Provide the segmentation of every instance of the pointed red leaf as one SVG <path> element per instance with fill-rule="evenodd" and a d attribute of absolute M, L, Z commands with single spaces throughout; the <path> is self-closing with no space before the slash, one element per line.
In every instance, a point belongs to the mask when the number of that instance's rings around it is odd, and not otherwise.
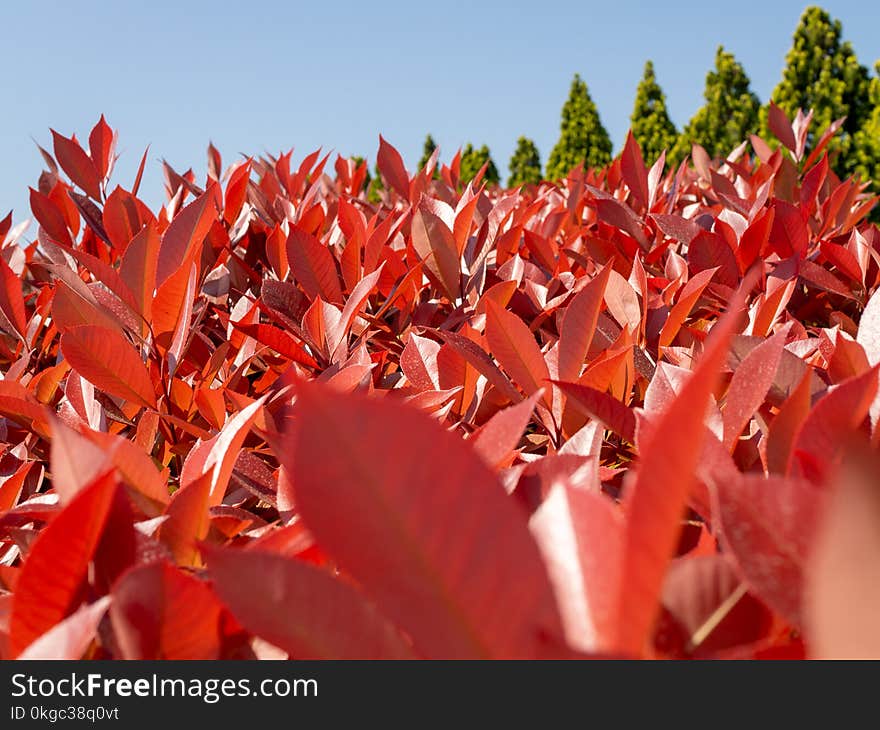
<path fill-rule="evenodd" d="M 623 403 L 607 393 L 594 388 L 576 383 L 553 381 L 565 394 L 572 401 L 589 416 L 599 421 L 607 428 L 613 431 L 630 443 L 635 443 L 636 420 L 634 412 Z"/>
<path fill-rule="evenodd" d="M 320 296 L 323 300 L 335 304 L 343 304 L 343 296 L 339 278 L 334 259 L 329 249 L 310 233 L 295 226 L 291 226 L 286 248 L 289 265 L 294 276 L 311 300 Z"/>
<path fill-rule="evenodd" d="M 541 396 L 540 390 L 528 399 L 495 413 L 492 418 L 473 434 L 470 440 L 475 450 L 491 467 L 496 468 L 506 465 L 512 452 L 516 449 L 531 418 L 536 402 Z"/>
<path fill-rule="evenodd" d="M 209 570 L 217 593 L 246 629 L 287 652 L 291 659 L 412 659 L 417 657 L 402 635 L 350 584 L 303 561 L 257 550 L 224 550 L 205 549 Z"/>
<path fill-rule="evenodd" d="M 859 449 L 847 454 L 843 469 L 836 475 L 833 496 L 823 512 L 806 573 L 805 608 L 806 631 L 811 657 L 829 659 L 876 659 L 880 654 L 880 632 L 877 625 L 877 617 L 880 613 L 880 501 L 877 488 L 880 471 L 876 454 Z"/>
<path fill-rule="evenodd" d="M 66 330 L 61 339 L 61 349 L 64 356 L 74 369 L 98 388 L 123 399 L 151 408 L 156 407 L 156 398 L 151 377 L 146 367 L 132 345 L 119 333 L 102 326 L 82 325 Z"/>
<path fill-rule="evenodd" d="M 32 642 L 17 658 L 21 660 L 79 660 L 95 638 L 99 625 L 106 612 L 111 600 L 108 595 L 89 605 L 85 605 Z"/>
<path fill-rule="evenodd" d="M 637 655 L 643 650 L 657 615 L 666 567 L 675 550 L 688 497 L 696 481 L 694 476 L 707 430 L 704 421 L 704 415 L 727 354 L 729 343 L 752 281 L 747 279 L 732 300 L 728 312 L 714 325 L 696 369 L 676 397 L 653 422 L 647 438 L 641 439 L 638 469 L 635 473 L 629 472 L 624 485 L 623 505 L 627 524 L 618 612 L 618 644 L 620 649 Z"/>
<path fill-rule="evenodd" d="M 355 394 L 342 395 L 309 383 L 298 388 L 293 415 L 308 428 L 298 428 L 279 457 L 291 471 L 296 491 L 297 506 L 319 545 L 365 588 L 380 609 L 411 637 L 419 653 L 435 658 L 540 656 L 545 640 L 562 634 L 539 553 L 528 532 L 523 512 L 507 495 L 490 470 L 468 445 L 426 415 L 390 400 L 378 400 Z M 395 459 L 376 459 L 389 442 L 396 445 Z"/>
<path fill-rule="evenodd" d="M 113 165 L 116 137 L 111 127 L 107 124 L 103 113 L 89 135 L 89 149 L 90 155 L 100 179 L 105 179 Z"/>
<path fill-rule="evenodd" d="M 787 332 L 781 332 L 762 343 L 749 352 L 734 372 L 723 409 L 724 439 L 724 447 L 732 451 L 740 435 L 752 416 L 764 401 L 770 388 L 773 384 L 782 355 Z"/>
<path fill-rule="evenodd" d="M 77 609 L 84 596 L 83 591 L 92 559 L 99 542 L 118 487 L 116 478 L 105 476 L 81 491 L 40 533 L 32 545 L 25 561 L 14 593 L 9 634 L 10 650 L 16 655 Z"/>
<path fill-rule="evenodd" d="M 721 535 L 727 549 L 736 559 L 741 575 L 758 596 L 796 626 L 801 624 L 802 571 L 808 555 L 822 502 L 822 493 L 820 488 L 805 480 L 795 478 L 771 477 L 750 474 L 734 480 L 728 478 L 719 480 L 714 486 L 715 507 L 712 512 L 720 521 Z"/>
<path fill-rule="evenodd" d="M 550 376 L 547 364 L 534 336 L 525 323 L 516 315 L 500 307 L 491 300 L 486 300 L 486 336 L 493 355 L 506 370 L 514 381 L 521 386 L 527 395 L 532 395 L 542 387 L 546 388 L 543 398 L 548 407 L 552 407 L 552 390 L 546 387 Z"/>
<path fill-rule="evenodd" d="M 784 112 L 771 100 L 769 105 L 768 124 L 771 131 L 786 148 L 794 154 L 797 148 L 797 144 L 791 123 Z"/>
<path fill-rule="evenodd" d="M 648 180 L 647 172 L 640 147 L 630 130 L 628 131 L 624 147 L 621 156 L 621 172 L 624 180 L 638 203 L 647 209 L 649 199 Z"/>
<path fill-rule="evenodd" d="M 55 156 L 61 167 L 74 184 L 84 190 L 88 196 L 97 201 L 101 200 L 100 183 L 100 177 L 94 163 L 76 141 L 67 138 L 52 130 Z"/>
<path fill-rule="evenodd" d="M 165 562 L 158 562 L 133 568 L 125 573 L 113 587 L 110 617 L 122 658 L 134 660 L 207 660 L 219 658 L 222 625 L 223 607 L 207 584 Z"/>
<path fill-rule="evenodd" d="M 559 344 L 559 360 L 558 371 L 560 380 L 569 381 L 577 381 L 591 345 L 612 267 L 607 264 L 582 290 L 571 299 L 565 310 L 561 326 Z"/>
<path fill-rule="evenodd" d="M 380 144 L 377 159 L 377 166 L 380 172 L 390 186 L 403 198 L 409 200 L 409 177 L 399 152 L 380 135 Z"/>
<path fill-rule="evenodd" d="M 217 217 L 216 207 L 219 188 L 215 184 L 195 200 L 178 212 L 167 228 L 162 238 L 158 254 L 156 277 L 156 285 L 160 286 L 183 266 L 195 248 L 202 243 Z"/>

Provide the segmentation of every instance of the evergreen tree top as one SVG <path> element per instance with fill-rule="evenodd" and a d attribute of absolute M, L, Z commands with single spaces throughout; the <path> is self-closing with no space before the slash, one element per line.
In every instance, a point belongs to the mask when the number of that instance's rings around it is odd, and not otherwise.
<path fill-rule="evenodd" d="M 542 179 L 542 172 L 540 156 L 536 145 L 532 140 L 524 136 L 520 136 L 517 141 L 517 146 L 509 163 L 509 170 L 508 187 L 516 187 L 528 184 L 538 184 Z"/>
<path fill-rule="evenodd" d="M 760 102 L 750 87 L 750 82 L 742 65 L 720 45 L 716 51 L 714 68 L 707 73 L 704 93 L 705 105 L 699 110 L 684 129 L 671 155 L 673 162 L 678 162 L 690 153 L 692 144 L 700 144 L 712 157 L 724 157 L 751 134 L 758 130 Z"/>
<path fill-rule="evenodd" d="M 664 150 L 670 150 L 676 142 L 677 133 L 675 127 L 668 114 L 664 94 L 657 81 L 652 61 L 648 60 L 645 65 L 643 77 L 638 86 L 633 111 L 631 117 L 631 129 L 636 140 L 639 144 L 646 160 L 650 162 L 657 159 Z"/>
<path fill-rule="evenodd" d="M 590 95 L 587 85 L 582 79 L 579 74 L 575 74 L 570 88 L 569 95 L 562 108 L 559 140 L 551 152 L 547 167 L 547 175 L 549 179 L 558 179 L 566 176 L 571 169 L 579 163 L 583 163 L 588 167 L 600 167 L 610 162 L 612 147 L 610 137 L 601 122 L 597 108 Z"/>
<path fill-rule="evenodd" d="M 428 134 L 425 139 L 423 147 L 423 152 L 418 164 L 418 169 L 420 170 L 424 168 L 431 156 L 437 148 L 437 145 L 431 134 Z"/>
<path fill-rule="evenodd" d="M 854 170 L 854 157 L 850 154 L 853 138 L 866 124 L 871 114 L 870 91 L 870 79 L 868 69 L 859 63 L 851 44 L 843 40 L 842 23 L 820 7 L 811 6 L 804 11 L 795 30 L 781 80 L 772 93 L 772 100 L 791 118 L 800 108 L 805 112 L 812 109 L 814 114 L 810 138 L 820 135 L 830 123 L 839 118 L 846 117 L 841 134 L 829 144 L 829 151 L 841 153 L 837 166 L 839 174 L 848 174 Z M 762 111 L 763 135 L 768 137 L 767 112 L 766 108 Z"/>

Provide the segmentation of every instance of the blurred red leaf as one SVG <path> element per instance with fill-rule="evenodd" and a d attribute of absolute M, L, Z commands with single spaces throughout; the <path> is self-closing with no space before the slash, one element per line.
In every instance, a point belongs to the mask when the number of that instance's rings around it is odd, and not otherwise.
<path fill-rule="evenodd" d="M 110 614 L 114 633 L 123 658 L 137 660 L 165 659 L 170 660 L 213 659 L 219 658 L 221 648 L 223 607 L 207 584 L 163 561 L 135 567 L 123 574 L 113 587 Z"/>
<path fill-rule="evenodd" d="M 293 659 L 412 659 L 417 657 L 402 635 L 354 587 L 324 571 L 304 562 L 257 550 L 250 551 L 205 549 L 209 570 L 216 591 L 241 623 L 252 632 L 287 652 Z"/>
<path fill-rule="evenodd" d="M 311 384 L 298 386 L 294 416 L 310 426 L 296 429 L 286 452 L 278 455 L 286 463 L 286 453 L 298 454 L 290 468 L 296 488 L 297 506 L 317 542 L 362 584 L 383 612 L 411 636 L 418 651 L 429 657 L 539 657 L 545 641 L 561 634 L 546 575 L 536 547 L 527 530 L 525 518 L 481 460 L 463 441 L 425 416 L 400 404 L 353 395 L 343 396 Z M 376 459 L 381 445 L 390 441 L 397 445 L 396 459 Z M 335 434 L 331 443 L 325 435 Z"/>
<path fill-rule="evenodd" d="M 40 533 L 31 547 L 19 578 L 13 600 L 9 636 L 10 648 L 14 657 L 78 608 L 84 596 L 83 590 L 89 566 L 105 526 L 118 485 L 114 476 L 104 476 L 81 491 Z"/>

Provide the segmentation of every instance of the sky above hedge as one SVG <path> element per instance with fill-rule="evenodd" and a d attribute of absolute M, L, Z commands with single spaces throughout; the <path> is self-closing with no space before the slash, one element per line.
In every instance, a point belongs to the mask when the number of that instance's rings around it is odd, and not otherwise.
<path fill-rule="evenodd" d="M 49 127 L 84 138 L 100 112 L 121 132 L 116 182 L 130 188 L 144 146 L 152 144 L 143 190 L 146 200 L 161 201 L 160 157 L 182 170 L 192 165 L 200 178 L 204 177 L 206 143 L 212 139 L 228 163 L 239 153 L 275 152 L 295 146 L 294 161 L 319 146 L 346 154 L 375 155 L 379 131 L 400 149 L 409 167 L 417 162 L 426 132 L 430 132 L 448 157 L 464 143 L 488 144 L 503 175 L 519 134 L 535 139 L 544 161 L 558 136 L 559 114 L 575 71 L 585 79 L 617 149 L 622 142 L 645 59 L 652 58 L 674 122 L 680 128 L 701 104 L 704 78 L 721 43 L 745 65 L 755 91 L 764 102 L 779 78 L 795 26 L 805 1 L 713 3 L 687 1 L 670 3 L 556 1 L 552 3 L 486 2 L 405 3 L 401 2 L 188 2 L 184 4 L 155 0 L 149 3 L 70 2 L 14 3 L 5 8 L 0 87 L 3 91 L 0 130 L 0 215 L 15 207 L 17 221 L 27 217 L 26 184 L 35 185 L 42 163 L 30 137 L 49 147 Z M 862 63 L 870 67 L 880 55 L 880 6 L 859 0 L 819 3 L 842 23 Z"/>

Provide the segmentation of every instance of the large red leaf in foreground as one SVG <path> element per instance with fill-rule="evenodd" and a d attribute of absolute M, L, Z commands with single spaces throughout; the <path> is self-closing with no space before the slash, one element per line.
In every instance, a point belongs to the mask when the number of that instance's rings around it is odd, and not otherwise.
<path fill-rule="evenodd" d="M 526 518 L 479 456 L 463 441 L 420 412 L 398 403 L 355 395 L 341 395 L 316 384 L 300 385 L 292 414 L 304 426 L 296 429 L 280 457 L 292 474 L 298 508 L 319 545 L 364 586 L 382 611 L 411 636 L 418 651 L 430 658 L 515 658 L 540 656 L 547 641 L 561 636 L 561 627 L 547 576 L 536 546 L 529 533 Z M 297 455 L 290 465 L 289 453 Z"/>
<path fill-rule="evenodd" d="M 852 659 L 876 659 L 880 654 L 880 629 L 877 624 L 880 613 L 880 493 L 877 488 L 880 466 L 877 454 L 862 447 L 849 450 L 843 466 L 835 476 L 835 490 L 815 540 L 807 574 L 805 617 L 811 654 L 819 658 Z"/>
<path fill-rule="evenodd" d="M 676 547 L 689 494 L 696 482 L 695 472 L 707 431 L 703 417 L 727 354 L 730 341 L 751 280 L 747 279 L 731 302 L 729 312 L 715 324 L 696 369 L 673 401 L 651 425 L 648 437 L 642 445 L 637 473 L 627 475 L 623 503 L 627 524 L 622 557 L 621 588 L 619 594 L 617 647 L 638 655 L 644 647 L 656 618 L 665 572 Z M 675 439 L 668 438 L 674 432 Z"/>
<path fill-rule="evenodd" d="M 67 507 L 42 531 L 32 546 L 20 574 L 14 596 L 10 624 L 10 649 L 14 656 L 74 611 L 83 597 L 82 589 L 86 580 L 89 566 L 99 542 L 118 487 L 117 478 L 108 474 L 87 487 L 77 494 Z"/>
<path fill-rule="evenodd" d="M 219 658 L 223 607 L 207 584 L 163 561 L 132 568 L 119 579 L 112 591 L 113 601 L 110 612 L 113 628 L 123 657 L 127 659 L 174 659 L 178 660 Z"/>
<path fill-rule="evenodd" d="M 205 549 L 216 592 L 237 618 L 247 629 L 282 649 L 295 659 L 412 659 L 417 657 L 402 635 L 352 586 L 328 573 L 304 562 L 260 551 Z"/>

